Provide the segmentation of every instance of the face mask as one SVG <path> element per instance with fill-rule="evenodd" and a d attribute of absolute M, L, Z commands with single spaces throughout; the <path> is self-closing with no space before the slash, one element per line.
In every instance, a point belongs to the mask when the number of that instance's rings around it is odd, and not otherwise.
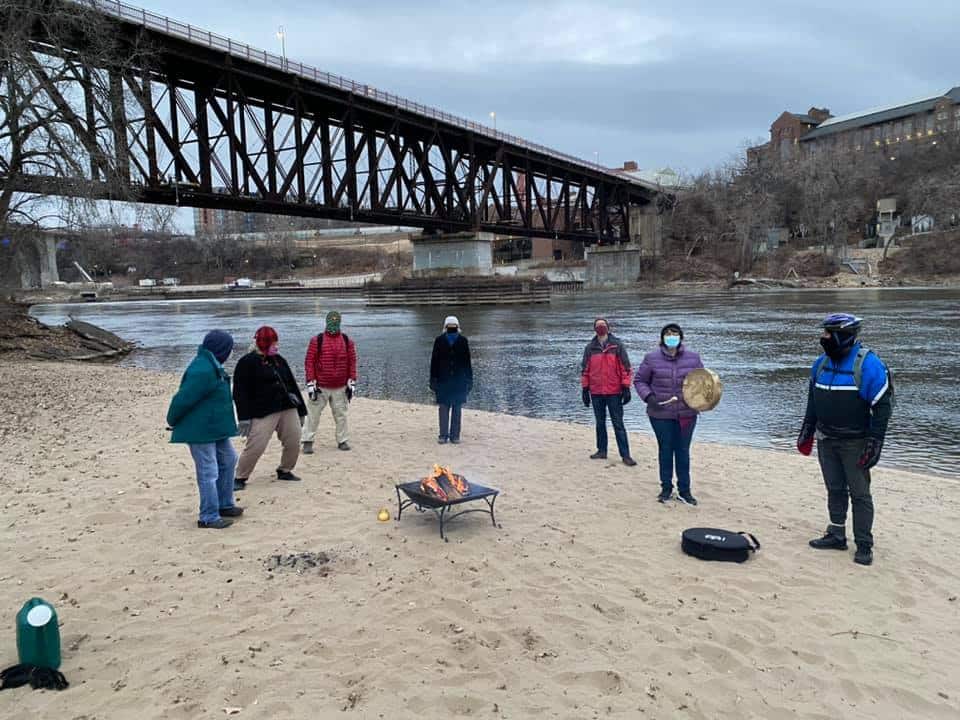
<path fill-rule="evenodd" d="M 279 354 L 279 349 L 277 344 L 272 344 L 265 354 L 268 356 L 275 356 Z"/>
<path fill-rule="evenodd" d="M 820 345 L 828 356 L 832 359 L 836 360 L 844 357 L 854 342 L 855 338 L 848 336 L 842 336 L 835 332 L 831 332 L 828 338 L 820 337 Z"/>
<path fill-rule="evenodd" d="M 459 333 L 458 328 L 447 328 L 445 332 L 449 335 L 455 335 Z"/>
<path fill-rule="evenodd" d="M 665 346 L 671 349 L 677 349 L 681 343 L 681 337 L 674 335 L 665 336 L 663 341 Z"/>

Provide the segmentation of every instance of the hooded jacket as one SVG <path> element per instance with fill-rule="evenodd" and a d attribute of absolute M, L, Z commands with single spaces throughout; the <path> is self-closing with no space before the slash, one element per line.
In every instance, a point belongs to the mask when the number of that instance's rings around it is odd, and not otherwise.
<path fill-rule="evenodd" d="M 200 346 L 196 356 L 184 372 L 178 391 L 172 399 L 166 417 L 166 422 L 173 430 L 170 442 L 175 443 L 202 444 L 216 442 L 236 435 L 237 431 L 231 394 L 231 382 L 228 374 L 210 351 Z"/>

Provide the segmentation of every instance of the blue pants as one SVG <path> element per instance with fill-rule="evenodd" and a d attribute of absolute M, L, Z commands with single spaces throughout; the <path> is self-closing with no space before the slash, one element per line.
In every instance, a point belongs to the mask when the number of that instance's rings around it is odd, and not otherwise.
<path fill-rule="evenodd" d="M 679 493 L 690 493 L 690 447 L 696 423 L 696 418 L 692 418 L 692 423 L 682 432 L 679 420 L 649 418 L 657 439 L 659 451 L 659 472 L 662 491 L 673 491 L 673 482 L 674 462 L 676 466 L 677 486 Z"/>
<path fill-rule="evenodd" d="M 592 404 L 595 415 L 596 427 L 597 450 L 606 454 L 608 447 L 608 437 L 606 425 L 606 416 L 608 409 L 619 452 L 622 458 L 626 458 L 630 456 L 628 437 L 623 421 L 623 407 L 620 395 L 592 395 Z"/>
<path fill-rule="evenodd" d="M 204 522 L 213 522 L 220 518 L 220 509 L 230 508 L 234 506 L 233 489 L 237 456 L 230 439 L 226 438 L 213 443 L 188 444 L 195 464 L 200 500 L 199 521 Z"/>
<path fill-rule="evenodd" d="M 450 401 L 449 403 L 439 403 L 439 437 L 442 438 L 456 441 L 460 439 L 463 402 Z"/>

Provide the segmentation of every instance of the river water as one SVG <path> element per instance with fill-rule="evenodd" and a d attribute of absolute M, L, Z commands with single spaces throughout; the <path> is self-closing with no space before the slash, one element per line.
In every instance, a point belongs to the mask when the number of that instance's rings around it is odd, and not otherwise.
<path fill-rule="evenodd" d="M 343 330 L 357 342 L 360 359 L 358 393 L 368 397 L 427 403 L 433 399 L 427 388 L 430 349 L 447 312 L 457 314 L 472 350 L 476 381 L 470 407 L 533 417 L 592 424 L 592 413 L 580 403 L 578 364 L 596 315 L 605 315 L 625 342 L 635 366 L 657 342 L 660 327 L 673 320 L 684 327 L 687 346 L 701 353 L 706 366 L 718 372 L 725 385 L 721 406 L 700 418 L 697 439 L 791 451 L 804 410 L 809 367 L 819 352 L 817 322 L 828 312 L 845 311 L 864 316 L 863 341 L 880 355 L 894 372 L 897 402 L 884 453 L 885 465 L 960 478 L 960 290 L 859 289 L 761 292 L 694 291 L 670 293 L 609 293 L 556 299 L 548 306 L 366 308 L 361 300 L 314 298 L 141 302 L 35 306 L 31 312 L 49 325 L 65 321 L 68 313 L 140 342 L 143 348 L 124 360 L 123 364 L 175 372 L 185 368 L 204 333 L 215 326 L 230 331 L 244 347 L 260 324 L 270 324 L 279 331 L 281 352 L 302 378 L 302 361 L 308 339 L 322 330 L 324 313 L 333 308 L 343 312 Z M 628 429 L 650 434 L 642 403 L 637 400 L 625 409 Z"/>

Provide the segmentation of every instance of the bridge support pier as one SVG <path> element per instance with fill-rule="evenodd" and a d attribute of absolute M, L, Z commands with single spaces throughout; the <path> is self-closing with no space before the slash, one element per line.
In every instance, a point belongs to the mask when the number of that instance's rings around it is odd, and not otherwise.
<path fill-rule="evenodd" d="M 585 280 L 585 285 L 589 288 L 605 288 L 626 287 L 634 285 L 638 281 L 641 269 L 641 246 L 636 244 L 626 244 L 614 246 L 594 246 L 586 249 L 587 266 Z"/>
<path fill-rule="evenodd" d="M 413 248 L 413 277 L 460 275 L 489 276 L 493 274 L 493 234 L 485 232 L 462 233 L 412 236 L 411 241 Z"/>

